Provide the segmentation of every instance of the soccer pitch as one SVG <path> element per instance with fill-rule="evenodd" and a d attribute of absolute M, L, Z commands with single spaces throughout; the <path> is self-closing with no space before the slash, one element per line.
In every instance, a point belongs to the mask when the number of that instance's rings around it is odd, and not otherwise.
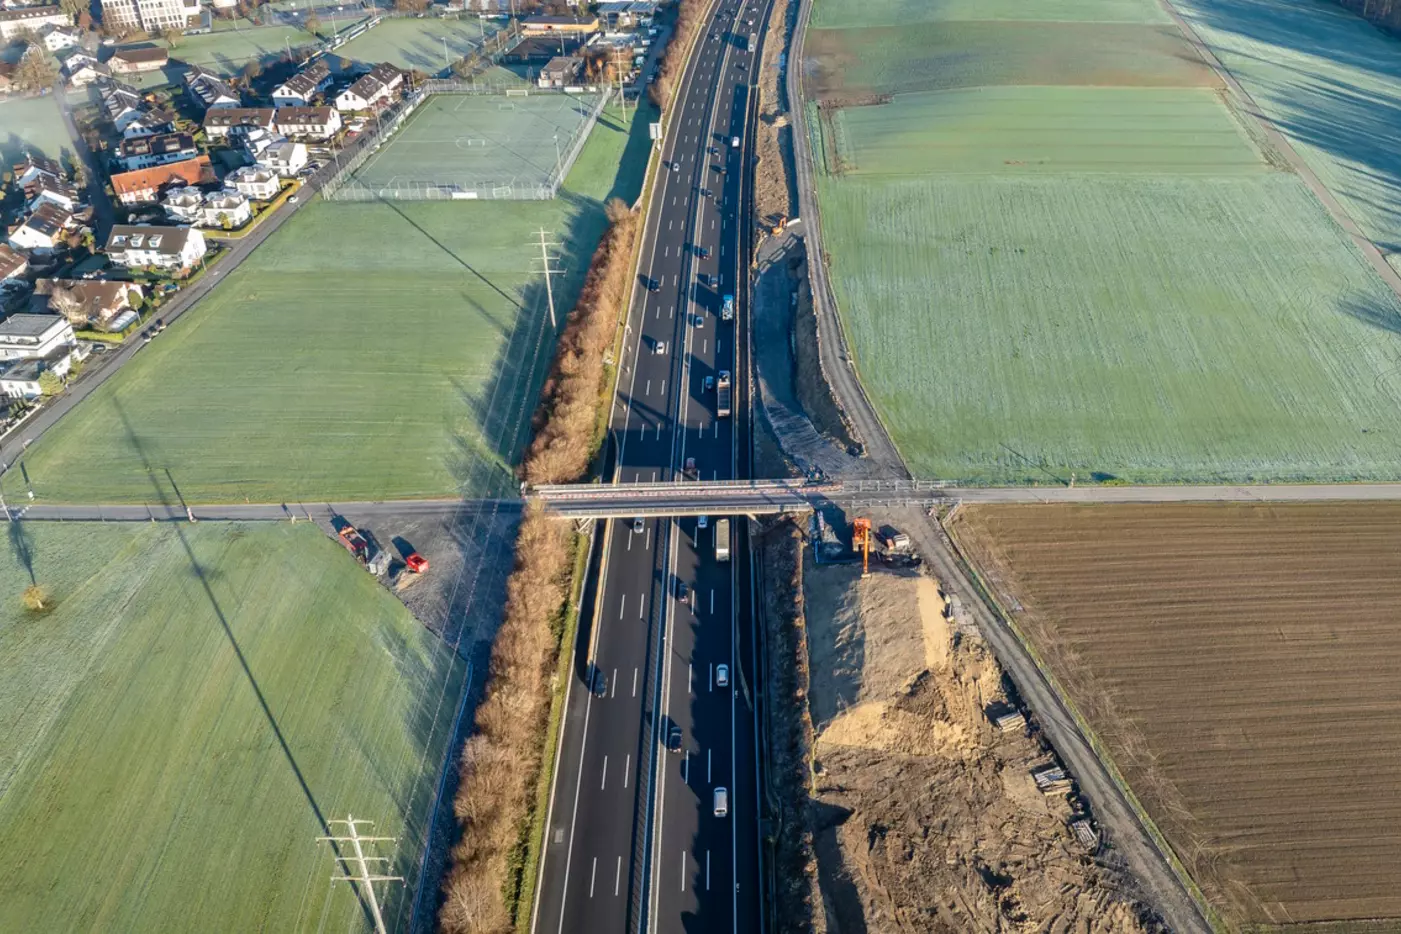
<path fill-rule="evenodd" d="M 334 852 L 316 839 L 348 814 L 375 821 L 374 834 L 399 840 L 374 854 L 390 858 L 380 867 L 409 881 L 380 887 L 390 930 L 405 930 L 428 816 L 465 674 L 465 662 L 411 617 L 406 608 L 312 524 L 40 524 L 10 525 L 9 546 L 0 551 L 0 845 L 8 856 L 0 866 L 0 929 L 7 931 L 372 931 L 353 888 L 330 884 Z M 50 607 L 44 614 L 26 610 L 20 595 L 33 579 L 47 591 Z"/>
<path fill-rule="evenodd" d="M 45 434 L 2 479 L 5 494 L 22 497 L 30 485 L 39 501 L 62 502 L 298 502 L 508 495 L 517 489 L 512 469 L 528 436 L 528 424 L 555 345 L 538 264 L 540 228 L 561 245 L 553 287 L 560 323 L 578 294 L 606 220 L 604 206 L 609 197 L 636 199 L 649 150 L 647 126 L 655 111 L 604 111 L 558 197 L 547 201 L 313 203 L 303 208 L 216 289 Z"/>
<path fill-rule="evenodd" d="M 589 131 L 589 117 L 598 100 L 597 96 L 541 93 L 524 95 L 435 94 L 426 99 L 386 144 L 353 174 L 357 183 L 388 198 L 401 189 L 430 188 L 488 196 L 509 189 L 538 189 L 549 185 L 578 136 Z"/>
<path fill-rule="evenodd" d="M 945 33 L 939 44 L 897 39 L 890 26 L 854 26 L 846 13 L 867 8 L 854 0 L 821 0 L 819 20 L 842 28 L 813 28 L 806 46 L 823 60 L 807 74 L 808 126 L 819 170 L 818 197 L 838 310 L 864 385 L 914 474 L 972 483 L 1342 481 L 1401 477 L 1401 303 L 1261 134 L 1223 99 L 1215 77 L 1146 0 L 1078 0 L 1067 10 L 1046 0 L 983 11 L 959 0 L 924 7 L 925 27 Z M 905 0 L 874 0 L 875 18 L 904 8 Z"/>

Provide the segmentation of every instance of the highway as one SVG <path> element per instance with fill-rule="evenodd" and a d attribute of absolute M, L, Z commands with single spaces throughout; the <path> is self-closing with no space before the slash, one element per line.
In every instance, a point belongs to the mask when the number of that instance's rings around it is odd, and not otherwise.
<path fill-rule="evenodd" d="M 600 583 L 587 594 L 579 652 L 570 682 L 534 918 L 535 931 L 556 934 L 759 930 L 757 786 L 753 714 L 741 689 L 752 634 L 744 527 L 734 519 L 734 561 L 716 560 L 716 515 L 702 529 L 698 518 L 611 521 L 600 526 Z M 769 0 L 716 0 L 690 57 L 667 118 L 661 161 L 642 235 L 642 251 L 608 441 L 613 480 L 624 483 L 678 480 L 690 457 L 701 480 L 736 477 L 747 436 L 743 333 L 747 192 L 742 189 L 751 150 L 748 132 L 753 61 L 747 35 L 761 33 Z M 722 371 L 735 373 L 734 418 L 718 417 L 715 391 L 706 385 Z M 721 320 L 724 294 L 740 297 L 734 321 Z M 727 814 L 715 814 L 715 789 L 727 789 Z M 667 751 L 668 734 L 679 729 L 681 751 Z M 722 664 L 731 672 L 728 686 L 716 677 Z"/>

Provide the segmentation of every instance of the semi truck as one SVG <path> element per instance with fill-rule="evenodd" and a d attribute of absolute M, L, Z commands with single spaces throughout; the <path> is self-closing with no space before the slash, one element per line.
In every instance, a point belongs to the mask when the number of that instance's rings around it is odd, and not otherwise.
<path fill-rule="evenodd" d="M 730 558 L 730 519 L 722 518 L 715 523 L 715 554 L 717 562 L 728 562 Z"/>
<path fill-rule="evenodd" d="M 717 417 L 723 418 L 731 416 L 731 377 L 729 371 L 721 371 L 718 375 L 716 384 L 717 398 Z"/>

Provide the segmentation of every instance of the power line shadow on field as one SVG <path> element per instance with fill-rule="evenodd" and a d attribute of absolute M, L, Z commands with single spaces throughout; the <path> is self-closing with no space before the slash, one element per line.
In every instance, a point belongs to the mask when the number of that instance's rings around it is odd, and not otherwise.
<path fill-rule="evenodd" d="M 32 584 L 37 584 L 34 566 L 34 554 L 31 541 L 23 524 L 19 517 L 11 515 L 8 522 L 8 537 L 11 550 L 17 560 L 24 568 Z"/>
<path fill-rule="evenodd" d="M 1346 297 L 1338 303 L 1337 307 L 1343 313 L 1369 326 L 1396 336 L 1401 336 L 1401 310 L 1395 303 L 1373 301 L 1369 296 L 1355 294 Z"/>
<path fill-rule="evenodd" d="M 378 202 L 390 208 L 426 239 L 437 247 L 445 254 L 508 302 L 519 309 L 520 305 L 516 297 L 496 284 L 461 258 L 450 248 L 407 215 L 399 206 L 388 200 L 379 197 Z"/>
<path fill-rule="evenodd" d="M 235 635 L 228 619 L 211 586 L 211 576 L 198 559 L 181 525 L 177 520 L 172 526 L 190 565 L 191 573 L 199 583 L 208 602 L 270 728 L 324 836 L 333 836 L 326 819 L 298 763 Z M 144 445 L 129 420 L 119 398 L 114 397 L 113 404 L 129 445 L 139 458 L 162 506 L 169 507 L 172 502 L 160 483 L 145 451 Z M 373 914 L 358 888 L 352 887 L 367 922 L 373 923 Z M 331 843 L 338 866 L 342 855 L 338 844 Z M 168 468 L 164 468 L 165 475 L 170 476 Z"/>
<path fill-rule="evenodd" d="M 1059 484 L 1069 486 L 1069 478 L 1062 477 L 1043 464 L 1032 460 L 1003 442 L 998 442 L 999 446 L 1012 455 L 1031 470 L 1044 474 Z"/>

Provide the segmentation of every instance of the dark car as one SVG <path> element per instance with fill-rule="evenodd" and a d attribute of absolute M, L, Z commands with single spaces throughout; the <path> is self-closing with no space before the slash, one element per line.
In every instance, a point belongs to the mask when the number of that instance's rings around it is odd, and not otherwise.
<path fill-rule="evenodd" d="M 700 247 L 698 251 L 699 257 L 702 259 L 707 259 L 710 257 L 711 253 L 710 249 L 705 247 Z"/>
<path fill-rule="evenodd" d="M 157 318 L 154 323 L 155 330 L 158 332 L 164 331 L 167 326 L 163 318 Z"/>
<path fill-rule="evenodd" d="M 679 581 L 677 587 L 677 597 L 682 602 L 689 602 L 690 590 L 687 584 L 683 581 Z"/>
<path fill-rule="evenodd" d="M 680 727 L 673 724 L 669 731 L 667 741 L 667 747 L 670 752 L 680 752 L 682 748 L 683 733 Z"/>
<path fill-rule="evenodd" d="M 605 696 L 607 692 L 607 677 L 601 668 L 595 668 L 593 673 L 592 684 L 592 690 L 595 695 L 601 697 Z"/>
<path fill-rule="evenodd" d="M 661 284 L 659 279 L 655 278 L 649 278 L 647 285 L 649 292 L 659 292 Z"/>

